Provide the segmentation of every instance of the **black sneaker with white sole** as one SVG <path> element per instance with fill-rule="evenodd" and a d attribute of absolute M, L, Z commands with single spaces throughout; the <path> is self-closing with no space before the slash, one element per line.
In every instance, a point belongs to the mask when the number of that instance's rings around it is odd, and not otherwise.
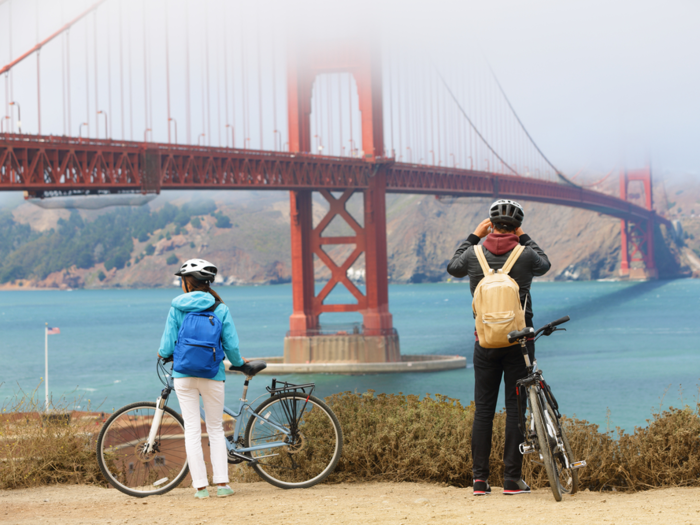
<path fill-rule="evenodd" d="M 529 494 L 531 492 L 530 487 L 522 480 L 504 480 L 503 495 Z"/>
<path fill-rule="evenodd" d="M 473 496 L 479 496 L 490 495 L 491 491 L 491 487 L 486 480 L 481 480 L 475 479 L 473 486 Z"/>

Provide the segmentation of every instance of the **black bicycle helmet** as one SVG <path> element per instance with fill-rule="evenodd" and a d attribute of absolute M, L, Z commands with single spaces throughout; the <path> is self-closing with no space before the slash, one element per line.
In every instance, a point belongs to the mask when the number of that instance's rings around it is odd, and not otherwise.
<path fill-rule="evenodd" d="M 178 272 L 175 273 L 176 276 L 184 276 L 186 275 L 191 276 L 198 280 L 202 281 L 213 282 L 218 271 L 217 267 L 213 264 L 205 260 L 199 259 L 190 259 L 183 264 Z"/>
<path fill-rule="evenodd" d="M 515 226 L 516 228 L 521 226 L 524 219 L 524 211 L 521 205 L 514 200 L 501 199 L 494 202 L 490 207 L 489 214 L 492 224 L 500 223 L 503 224 L 509 224 Z"/>

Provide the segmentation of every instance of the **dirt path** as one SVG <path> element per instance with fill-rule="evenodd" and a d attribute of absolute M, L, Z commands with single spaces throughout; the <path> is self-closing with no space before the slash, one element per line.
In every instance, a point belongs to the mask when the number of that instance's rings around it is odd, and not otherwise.
<path fill-rule="evenodd" d="M 531 523 L 562 524 L 700 524 L 700 489 L 665 489 L 633 494 L 588 492 L 565 498 L 561 503 L 555 503 L 549 491 L 539 490 L 529 495 L 503 496 L 496 488 L 492 496 L 475 498 L 470 490 L 424 484 L 400 483 L 376 483 L 325 485 L 306 490 L 288 491 L 277 489 L 265 483 L 235 485 L 236 495 L 225 499 L 194 500 L 192 489 L 177 489 L 163 496 L 140 499 L 127 497 L 116 490 L 82 486 L 65 486 L 0 492 L 0 523 L 23 524 L 185 524 L 189 525 L 229 523 L 244 524 L 277 523 L 292 524 L 486 524 L 490 525 Z"/>

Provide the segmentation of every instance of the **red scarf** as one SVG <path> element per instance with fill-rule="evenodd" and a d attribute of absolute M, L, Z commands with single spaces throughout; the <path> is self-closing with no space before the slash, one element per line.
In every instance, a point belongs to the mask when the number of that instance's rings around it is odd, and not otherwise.
<path fill-rule="evenodd" d="M 482 245 L 490 252 L 495 255 L 502 255 L 514 249 L 519 243 L 519 238 L 517 235 L 509 233 L 505 234 L 495 232 L 488 235 Z"/>

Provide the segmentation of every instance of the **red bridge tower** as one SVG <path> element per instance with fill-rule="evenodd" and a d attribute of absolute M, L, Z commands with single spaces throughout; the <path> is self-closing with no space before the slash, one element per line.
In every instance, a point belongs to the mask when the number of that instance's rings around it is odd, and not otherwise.
<path fill-rule="evenodd" d="M 649 218 L 645 220 L 631 221 L 621 220 L 621 239 L 622 245 L 620 275 L 629 277 L 633 279 L 658 278 L 658 271 L 655 265 L 654 252 L 654 220 L 651 169 L 647 168 L 631 171 L 622 171 L 620 175 L 620 198 L 624 200 L 638 196 L 630 194 L 628 185 L 632 182 L 641 183 L 643 190 L 643 207 L 650 211 Z"/>
<path fill-rule="evenodd" d="M 311 152 L 311 103 L 314 80 L 321 74 L 346 72 L 352 75 L 357 85 L 361 123 L 363 160 L 374 165 L 373 174 L 363 194 L 364 219 L 362 227 L 347 211 L 346 203 L 355 190 L 347 188 L 339 198 L 324 189 L 320 192 L 329 204 L 329 211 L 314 229 L 312 221 L 312 190 L 290 191 L 292 262 L 293 312 L 290 318 L 290 330 L 285 342 L 285 363 L 344 362 L 383 362 L 400 361 L 398 336 L 392 325 L 392 316 L 389 312 L 385 199 L 386 179 L 384 157 L 381 65 L 378 53 L 373 52 L 371 43 L 364 41 L 338 41 L 334 42 L 324 41 L 315 45 L 298 45 L 290 48 L 288 64 L 288 110 L 290 151 L 304 153 Z M 328 312 L 361 312 L 364 325 L 361 333 L 323 333 L 319 324 L 319 315 Z M 347 272 L 364 251 L 366 295 L 347 276 Z M 324 231 L 334 218 L 340 215 L 354 231 L 354 235 L 342 237 L 323 236 Z M 330 280 L 317 295 L 314 286 L 314 253 L 331 272 Z M 323 249 L 323 245 L 355 245 L 354 250 L 344 263 L 337 265 Z M 344 285 L 356 299 L 356 304 L 325 304 L 330 292 L 338 285 Z"/>

